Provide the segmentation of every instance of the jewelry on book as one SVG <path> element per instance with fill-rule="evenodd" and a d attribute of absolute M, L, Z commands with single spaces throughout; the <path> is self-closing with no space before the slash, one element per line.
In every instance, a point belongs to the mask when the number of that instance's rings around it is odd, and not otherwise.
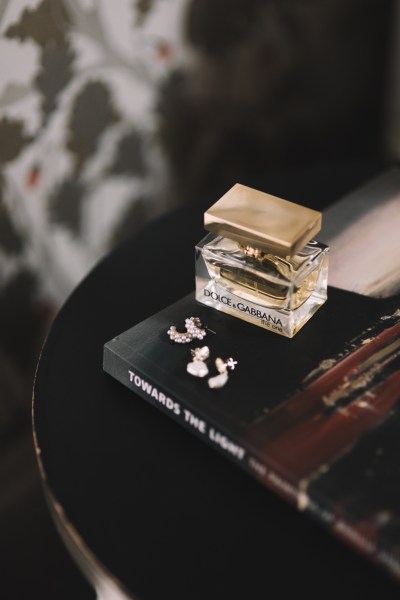
<path fill-rule="evenodd" d="M 228 369 L 233 370 L 238 363 L 233 358 L 229 358 L 225 361 L 220 358 L 216 358 L 215 365 L 219 373 L 219 375 L 209 378 L 208 383 L 209 387 L 213 389 L 220 388 L 226 384 L 228 380 Z"/>
<path fill-rule="evenodd" d="M 178 332 L 175 326 L 170 327 L 167 332 L 171 340 L 177 343 L 188 343 L 195 339 L 201 340 L 205 337 L 206 333 L 205 329 L 203 329 L 200 319 L 197 317 L 192 317 L 185 319 L 186 332 Z"/>
<path fill-rule="evenodd" d="M 209 347 L 205 346 L 201 348 L 196 348 L 191 350 L 193 361 L 187 364 L 187 372 L 193 376 L 201 378 L 205 377 L 209 373 L 208 368 L 204 361 L 210 356 Z"/>

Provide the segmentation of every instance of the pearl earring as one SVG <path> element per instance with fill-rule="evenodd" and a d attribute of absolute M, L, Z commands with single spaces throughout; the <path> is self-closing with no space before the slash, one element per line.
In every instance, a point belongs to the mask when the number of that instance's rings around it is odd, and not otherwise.
<path fill-rule="evenodd" d="M 206 334 L 206 330 L 202 328 L 201 320 L 197 317 L 189 317 L 185 321 L 186 332 L 178 332 L 175 326 L 170 327 L 167 332 L 171 340 L 177 343 L 188 343 L 195 339 L 202 340 Z"/>
<path fill-rule="evenodd" d="M 238 363 L 233 358 L 229 358 L 225 361 L 220 358 L 216 358 L 215 365 L 219 373 L 219 375 L 209 378 L 208 383 L 209 387 L 213 389 L 221 388 L 227 383 L 228 379 L 228 369 L 233 370 Z"/>
<path fill-rule="evenodd" d="M 191 354 L 193 359 L 187 366 L 187 372 L 196 377 L 203 378 L 209 373 L 208 368 L 204 361 L 208 358 L 210 354 L 209 349 L 206 345 L 204 347 L 191 350 Z"/>

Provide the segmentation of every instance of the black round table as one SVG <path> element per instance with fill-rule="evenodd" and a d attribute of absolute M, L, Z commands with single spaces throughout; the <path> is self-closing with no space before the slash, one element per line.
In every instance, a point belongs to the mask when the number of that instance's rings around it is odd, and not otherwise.
<path fill-rule="evenodd" d="M 202 211 L 217 198 L 212 196 L 204 201 L 175 212 L 149 225 L 102 261 L 71 295 L 53 325 L 40 358 L 34 392 L 34 432 L 39 464 L 49 502 L 57 527 L 76 560 L 99 593 L 117 592 L 143 600 L 203 600 L 275 598 L 295 592 L 312 598 L 363 597 L 397 598 L 400 590 L 397 583 L 303 514 L 291 507 L 198 439 L 102 371 L 103 343 L 191 291 L 194 286 L 194 245 L 203 236 Z M 352 165 L 291 174 L 290 178 L 279 174 L 266 180 L 263 189 L 316 206 L 329 202 L 374 172 L 370 166 Z M 327 173 L 332 181 L 327 187 Z"/>

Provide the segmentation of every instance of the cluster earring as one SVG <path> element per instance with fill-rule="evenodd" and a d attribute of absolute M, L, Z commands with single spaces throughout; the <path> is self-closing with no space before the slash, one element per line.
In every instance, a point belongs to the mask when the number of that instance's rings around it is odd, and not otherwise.
<path fill-rule="evenodd" d="M 228 379 L 228 369 L 233 370 L 238 363 L 233 358 L 229 358 L 225 361 L 218 357 L 215 361 L 215 365 L 219 373 L 219 375 L 209 378 L 208 384 L 211 389 L 221 388 L 227 383 Z"/>
<path fill-rule="evenodd" d="M 170 327 L 167 332 L 171 340 L 177 343 L 190 343 L 193 339 L 197 339 L 201 340 L 206 336 L 206 331 L 203 327 L 199 318 L 197 317 L 189 317 L 185 321 L 186 332 L 178 332 L 175 326 Z"/>
<path fill-rule="evenodd" d="M 204 361 L 208 359 L 210 354 L 209 349 L 206 345 L 205 347 L 192 349 L 191 353 L 193 360 L 187 364 L 187 372 L 193 376 L 201 378 L 205 377 L 209 373 L 208 368 Z"/>

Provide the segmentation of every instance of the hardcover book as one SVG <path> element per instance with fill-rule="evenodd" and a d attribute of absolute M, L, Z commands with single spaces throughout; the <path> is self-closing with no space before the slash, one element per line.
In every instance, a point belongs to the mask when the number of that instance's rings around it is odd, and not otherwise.
<path fill-rule="evenodd" d="M 311 514 L 338 536 L 400 578 L 400 299 L 398 295 L 399 273 L 392 268 L 399 256 L 390 259 L 385 277 L 377 277 L 377 269 L 370 268 L 372 280 L 365 276 L 349 278 L 350 267 L 347 263 L 343 275 L 334 269 L 335 287 L 329 288 L 328 301 L 293 339 L 285 338 L 196 302 L 193 293 L 107 342 L 104 347 L 103 370 L 173 419 L 304 512 Z M 172 324 L 183 330 L 186 317 L 198 317 L 207 327 L 207 337 L 187 344 L 174 344 L 166 333 Z M 209 375 L 203 378 L 192 377 L 186 370 L 193 348 L 205 346 L 210 348 Z M 235 370 L 229 372 L 228 382 L 221 389 L 210 389 L 206 379 L 218 374 L 213 362 L 218 357 L 238 361 Z M 335 226 L 343 212 L 332 207 L 332 220 L 328 219 L 329 241 L 335 247 Z M 357 294 L 346 286 L 347 282 L 363 285 Z M 346 220 L 356 238 L 356 218 Z M 357 197 L 345 207 L 357 204 Z M 364 203 L 362 210 L 364 220 L 366 211 Z M 397 171 L 396 186 L 400 189 Z"/>

